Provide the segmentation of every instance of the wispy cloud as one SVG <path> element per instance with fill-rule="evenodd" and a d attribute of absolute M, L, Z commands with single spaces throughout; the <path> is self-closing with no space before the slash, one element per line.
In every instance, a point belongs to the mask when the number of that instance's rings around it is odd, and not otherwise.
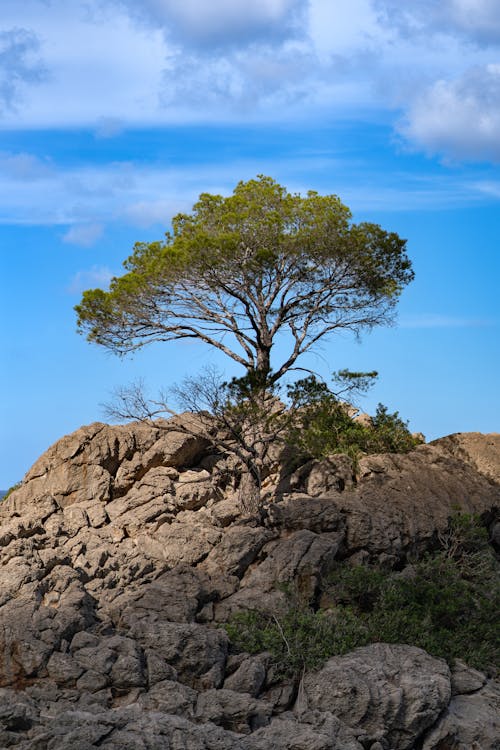
<path fill-rule="evenodd" d="M 392 118 L 401 135 L 418 149 L 457 159 L 498 160 L 500 149 L 498 62 L 500 54 L 500 6 L 497 0 L 423 0 L 417 3 L 402 3 L 398 0 L 252 0 L 213 0 L 209 3 L 192 0 L 79 0 L 73 2 L 28 0 L 2 0 L 2 11 L 12 30 L 0 34 L 0 101 L 17 103 L 17 112 L 4 111 L 0 125 L 17 128 L 87 126 L 100 137 L 112 137 L 127 127 L 189 123 L 291 122 L 304 120 L 329 121 L 337 116 Z"/>
<path fill-rule="evenodd" d="M 336 193 L 356 212 L 375 210 L 382 211 L 433 209 L 489 201 L 495 187 L 479 172 L 475 180 L 469 172 L 468 180 L 433 174 L 392 173 L 382 174 L 376 163 L 371 170 L 347 157 L 311 152 L 296 153 L 292 143 L 289 153 L 257 160 L 250 157 L 220 161 L 188 162 L 174 167 L 167 162 L 126 162 L 114 161 L 85 166 L 48 163 L 33 154 L 10 154 L 0 161 L 0 192 L 3 196 L 0 212 L 0 224 L 65 226 L 62 238 L 66 243 L 89 247 L 99 239 L 107 225 L 117 223 L 139 228 L 158 227 L 159 232 L 165 231 L 175 213 L 189 210 L 200 193 L 204 191 L 229 194 L 239 179 L 249 179 L 260 173 L 270 174 L 294 191 L 304 192 L 311 188 L 328 193 Z M 177 136 L 183 138 L 181 128 Z"/>
<path fill-rule="evenodd" d="M 0 152 L 0 180 L 2 173 L 6 178 L 28 182 L 46 178 L 52 174 L 52 165 L 48 159 L 42 159 L 35 155 L 28 153 L 12 153 Z"/>
<path fill-rule="evenodd" d="M 439 153 L 458 159 L 484 160 L 496 162 L 500 161 L 500 64 L 490 64 L 468 70 L 457 80 L 439 80 L 419 95 L 409 108 L 406 119 L 400 126 L 400 130 L 407 138 L 430 152 Z"/>
<path fill-rule="evenodd" d="M 40 45 L 38 36 L 31 30 L 17 26 L 10 29 L 0 31 L 0 110 L 5 109 L 15 110 L 20 98 L 23 94 L 27 85 L 39 83 L 46 78 L 46 68 L 38 56 Z"/>
<path fill-rule="evenodd" d="M 94 265 L 90 269 L 78 271 L 69 282 L 67 289 L 67 293 L 74 295 L 80 294 L 85 290 L 89 288 L 106 288 L 114 274 L 110 269 L 104 266 L 98 266 Z"/>
<path fill-rule="evenodd" d="M 413 3 L 406 3 L 399 0 L 375 0 L 375 5 L 386 17 L 386 22 L 390 22 L 408 36 L 427 35 L 438 32 L 442 34 L 459 34 L 469 40 L 481 44 L 492 44 L 500 42 L 500 7 L 497 0 L 432 0 L 419 0 Z"/>
<path fill-rule="evenodd" d="M 103 233 L 104 229 L 103 225 L 98 223 L 90 223 L 86 224 L 78 224 L 71 227 L 62 237 L 62 241 L 68 244 L 72 244 L 84 247 L 90 247 L 95 244 L 98 239 L 100 239 Z"/>

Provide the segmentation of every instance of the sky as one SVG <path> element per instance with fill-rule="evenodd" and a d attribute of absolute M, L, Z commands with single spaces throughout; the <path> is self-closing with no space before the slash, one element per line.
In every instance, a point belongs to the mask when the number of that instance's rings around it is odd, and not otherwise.
<path fill-rule="evenodd" d="M 357 341 L 348 336 L 331 337 L 305 363 L 325 379 L 335 369 L 378 370 L 379 380 L 361 406 L 370 413 L 381 401 L 430 439 L 459 431 L 500 432 L 500 258 L 500 2 L 491 0 L 234 0 L 2 0 L 0 10 L 0 350 L 0 490 L 18 482 L 38 456 L 59 438 L 84 424 L 105 419 L 103 407 L 116 389 L 142 378 L 151 394 L 213 364 L 233 375 L 233 366 L 201 344 L 170 343 L 142 349 L 131 359 L 120 359 L 77 335 L 74 308 L 86 288 L 105 287 L 137 242 L 161 239 L 176 212 L 189 211 L 201 191 L 230 194 L 237 183 L 265 173 L 295 192 L 335 193 L 350 207 L 355 221 L 374 221 L 406 238 L 416 277 L 400 298 L 396 326 L 374 330 Z"/>

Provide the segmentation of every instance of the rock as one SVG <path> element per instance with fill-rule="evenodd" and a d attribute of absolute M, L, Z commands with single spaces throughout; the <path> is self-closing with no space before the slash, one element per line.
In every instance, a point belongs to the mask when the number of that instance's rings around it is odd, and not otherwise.
<path fill-rule="evenodd" d="M 314 462 L 309 475 L 305 483 L 305 489 L 308 495 L 314 497 L 332 492 L 342 492 L 347 488 L 353 488 L 355 479 L 352 459 L 345 455 L 339 454 L 322 460 Z"/>
<path fill-rule="evenodd" d="M 328 711 L 353 729 L 362 730 L 375 741 L 385 739 L 393 746 L 401 750 L 412 747 L 415 742 L 437 719 L 450 700 L 451 690 L 449 669 L 443 661 L 432 658 L 421 649 L 403 645 L 375 643 L 345 655 L 331 658 L 320 671 L 304 675 L 301 697 L 295 710 L 299 718 L 302 707 L 322 711 Z"/>
<path fill-rule="evenodd" d="M 107 609 L 108 615 L 116 622 L 129 618 L 129 613 L 142 614 L 158 613 L 163 619 L 173 622 L 194 622 L 196 614 L 207 602 L 216 597 L 216 587 L 210 578 L 200 570 L 186 565 L 180 565 L 162 574 L 150 583 L 146 589 L 142 588 L 129 592 L 125 591 L 115 599 Z"/>
<path fill-rule="evenodd" d="M 497 684 L 490 682 L 484 688 L 470 695 L 458 695 L 452 698 L 447 710 L 440 719 L 437 724 L 426 736 L 422 746 L 422 750 L 442 750 L 446 748 L 453 750 L 498 750 L 500 742 L 500 688 Z"/>
<path fill-rule="evenodd" d="M 207 557 L 212 548 L 221 540 L 222 534 L 221 530 L 215 528 L 193 514 L 191 517 L 182 521 L 176 521 L 170 524 L 163 524 L 154 535 L 153 539 L 158 545 L 158 549 L 162 559 L 171 567 L 179 564 L 196 565 Z M 138 540 L 139 544 L 147 544 L 147 538 L 142 534 Z M 155 549 L 154 556 L 158 555 Z"/>
<path fill-rule="evenodd" d="M 421 445 L 408 454 L 389 454 L 362 458 L 359 463 L 359 480 L 355 490 L 346 490 L 339 497 L 332 495 L 332 499 L 345 516 L 347 529 L 345 545 L 348 551 L 355 552 L 364 548 L 369 554 L 371 559 L 376 560 L 379 555 L 389 555 L 398 560 L 425 548 L 438 530 L 446 530 L 449 517 L 459 512 L 481 513 L 500 504 L 500 485 L 494 485 L 471 466 L 432 445 Z"/>
<path fill-rule="evenodd" d="M 257 697 L 265 682 L 266 676 L 266 657 L 258 656 L 250 657 L 243 660 L 237 669 L 224 680 L 224 688 L 230 690 L 249 694 L 253 697 Z"/>
<path fill-rule="evenodd" d="M 257 598 L 268 592 L 275 590 L 276 584 L 288 584 L 293 582 L 298 592 L 306 602 L 313 597 L 319 577 L 326 573 L 331 566 L 343 541 L 343 533 L 332 532 L 319 535 L 307 530 L 300 530 L 281 540 L 269 542 L 262 550 L 265 558 L 260 564 L 249 569 L 241 581 L 241 588 L 251 589 Z M 263 608 L 256 603 L 256 608 Z"/>
<path fill-rule="evenodd" d="M 175 623 L 163 621 L 153 615 L 142 617 L 131 616 L 129 622 L 129 634 L 145 648 L 152 650 L 174 668 L 184 683 L 197 689 L 206 689 L 222 686 L 228 647 L 228 639 L 226 633 L 219 629 L 210 629 L 198 624 Z"/>
<path fill-rule="evenodd" d="M 66 687 L 73 686 L 84 671 L 84 668 L 80 665 L 67 653 L 53 652 L 50 657 L 47 663 L 47 671 L 49 676 L 57 685 Z"/>
<path fill-rule="evenodd" d="M 247 738 L 248 744 L 244 744 L 245 750 L 299 750 L 363 750 L 363 746 L 357 742 L 355 738 L 338 719 L 330 714 L 317 714 L 311 713 L 305 718 L 309 720 L 303 723 L 298 723 L 296 718 L 286 714 L 274 719 L 268 727 L 260 729 Z"/>
<path fill-rule="evenodd" d="M 474 432 L 467 433 L 457 433 L 432 441 L 430 445 L 469 464 L 477 471 L 496 483 L 500 485 L 500 433 L 485 434 Z"/>
<path fill-rule="evenodd" d="M 295 493 L 286 496 L 282 501 L 269 504 L 265 521 L 266 525 L 272 528 L 289 531 L 296 530 L 307 530 L 315 533 L 334 532 L 344 532 L 346 524 L 344 515 L 335 501 L 330 498 L 312 498 L 308 495 Z"/>
<path fill-rule="evenodd" d="M 213 547 L 201 567 L 210 573 L 220 574 L 221 572 L 241 578 L 245 572 L 254 561 L 264 546 L 274 535 L 271 531 L 257 527 L 253 528 L 246 526 L 236 525 L 227 529 L 226 533 L 222 536 L 219 543 Z"/>
<path fill-rule="evenodd" d="M 237 501 L 232 458 L 207 453 L 207 441 L 189 434 L 194 418 L 186 416 L 152 426 L 136 424 L 113 427 L 94 423 L 54 444 L 28 473 L 21 486 L 0 504 L 0 747 L 33 750 L 86 750 L 98 746 L 110 750 L 301 750 L 402 750 L 417 747 L 427 750 L 492 748 L 497 731 L 498 685 L 459 661 L 450 675 L 444 663 L 408 646 L 376 644 L 330 660 L 318 673 L 306 675 L 300 687 L 296 678 L 281 679 L 269 654 L 238 653 L 219 624 L 240 609 L 257 609 L 274 615 L 291 605 L 286 586 L 303 602 L 318 606 L 321 582 L 335 561 L 343 559 L 404 565 L 412 553 L 429 547 L 457 509 L 483 514 L 495 535 L 493 508 L 500 505 L 498 436 L 458 435 L 403 455 L 369 456 L 360 460 L 356 482 L 349 459 L 339 456 L 306 464 L 288 477 L 277 460 L 265 480 L 265 500 L 255 512 L 245 512 Z"/>
<path fill-rule="evenodd" d="M 210 722 L 239 733 L 247 734 L 269 723 L 272 707 L 269 703 L 255 699 L 249 694 L 244 694 L 226 689 L 215 690 L 211 689 L 199 694 L 196 710 L 196 717 L 199 721 Z"/>
<path fill-rule="evenodd" d="M 198 698 L 198 692 L 176 681 L 168 680 L 164 680 L 157 683 L 145 694 L 140 699 L 140 703 L 148 710 L 160 711 L 165 714 L 180 715 L 190 719 L 194 718 L 196 705 Z"/>
<path fill-rule="evenodd" d="M 456 660 L 451 672 L 451 681 L 452 695 L 458 695 L 472 693 L 478 691 L 486 684 L 487 678 L 483 673 L 470 667 L 460 660 Z"/>

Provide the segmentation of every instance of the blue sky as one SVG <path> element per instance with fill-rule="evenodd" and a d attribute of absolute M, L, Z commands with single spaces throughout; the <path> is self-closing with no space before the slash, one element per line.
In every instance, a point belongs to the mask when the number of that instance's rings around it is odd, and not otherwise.
<path fill-rule="evenodd" d="M 237 182 L 267 173 L 295 192 L 310 189 L 338 194 L 358 220 L 374 221 L 406 238 L 417 277 L 402 296 L 396 327 L 376 330 L 357 343 L 348 337 L 332 338 L 306 362 L 324 377 L 338 368 L 379 370 L 379 381 L 362 406 L 370 411 L 382 400 L 430 439 L 456 431 L 500 431 L 500 308 L 499 299 L 500 151 L 500 4 L 495 0 L 217 0 L 22 0 L 2 0 L 0 15 L 0 180 L 1 322 L 0 489 L 13 485 L 52 442 L 83 424 L 103 419 L 102 405 L 116 388 L 143 377 L 153 392 L 211 364 L 232 368 L 202 345 L 173 343 L 139 351 L 133 359 L 119 360 L 76 335 L 74 308 L 84 289 L 107 285 L 136 241 L 160 239 L 175 212 L 189 209 L 201 191 L 230 193 Z"/>

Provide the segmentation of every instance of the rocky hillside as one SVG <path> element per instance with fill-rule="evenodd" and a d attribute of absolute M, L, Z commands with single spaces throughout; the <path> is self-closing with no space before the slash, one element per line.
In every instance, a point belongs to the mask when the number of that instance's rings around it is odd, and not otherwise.
<path fill-rule="evenodd" d="M 500 507 L 500 435 L 459 434 L 420 447 L 406 455 L 366 456 L 355 470 L 345 455 L 309 463 L 290 474 L 280 465 L 266 481 L 267 502 L 256 513 L 245 512 L 237 502 L 233 468 L 228 458 L 210 455 L 206 442 L 174 430 L 137 424 L 115 427 L 94 423 L 59 441 L 38 460 L 19 487 L 0 506 L 0 747 L 22 750 L 182 750 L 492 750 L 500 747 L 500 688 L 492 676 L 457 662 L 453 666 L 411 645 L 374 643 L 331 658 L 319 669 L 293 678 L 281 676 L 268 653 L 251 655 L 235 648 L 222 625 L 237 611 L 259 610 L 277 618 L 287 604 L 283 583 L 298 588 L 304 600 L 316 607 L 323 580 L 336 561 L 379 563 L 401 570 L 417 552 L 431 548 L 455 511 L 484 514 L 493 536 L 500 537 L 493 510 Z"/>

